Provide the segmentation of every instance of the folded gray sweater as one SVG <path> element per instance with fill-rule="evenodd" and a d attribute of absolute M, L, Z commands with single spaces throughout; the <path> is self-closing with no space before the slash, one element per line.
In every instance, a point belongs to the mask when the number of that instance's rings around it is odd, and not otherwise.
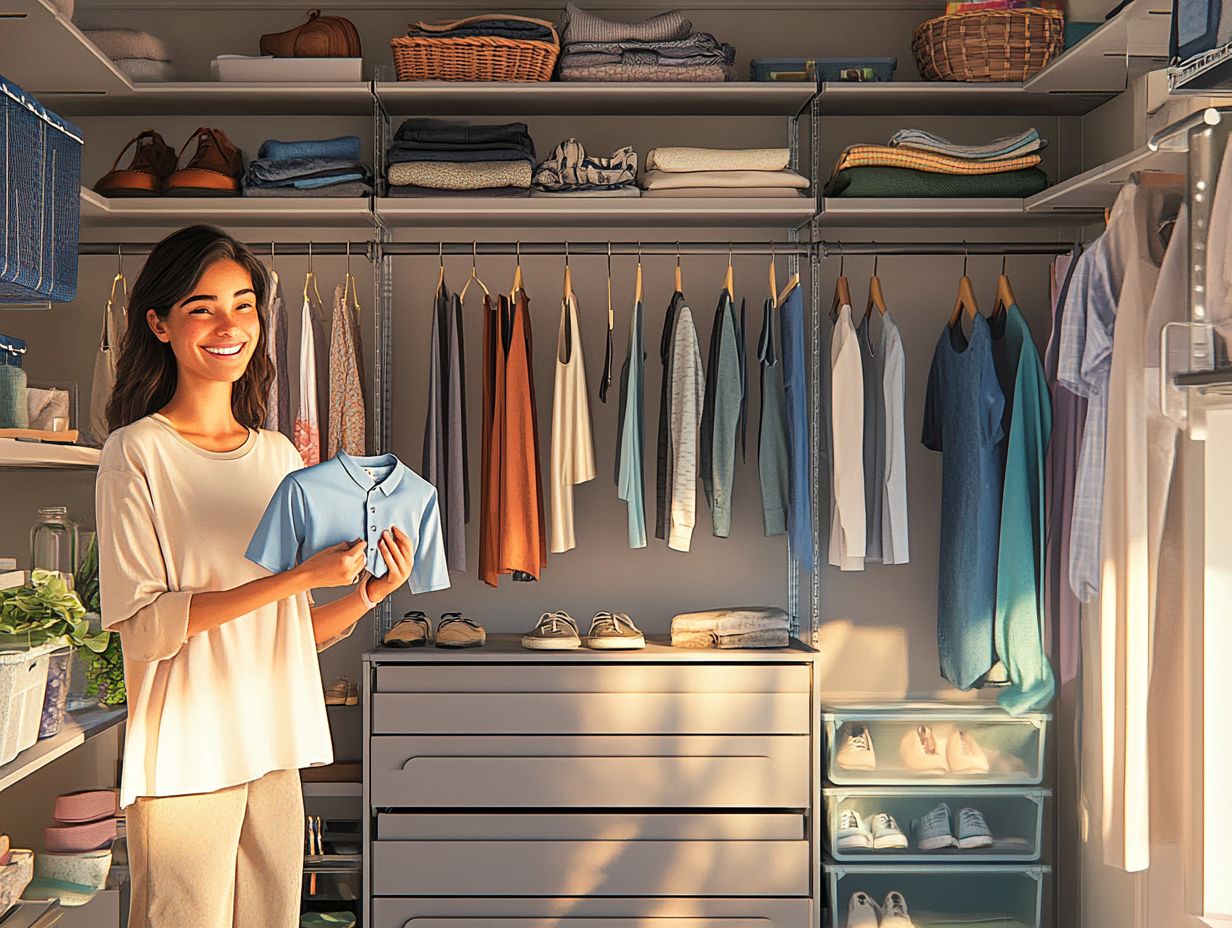
<path fill-rule="evenodd" d="M 678 10 L 669 11 L 635 23 L 625 23 L 606 20 L 577 6 L 575 2 L 568 2 L 560 22 L 560 33 L 562 45 L 583 42 L 616 42 L 629 40 L 652 42 L 668 41 L 687 37 L 692 30 L 692 23 Z"/>

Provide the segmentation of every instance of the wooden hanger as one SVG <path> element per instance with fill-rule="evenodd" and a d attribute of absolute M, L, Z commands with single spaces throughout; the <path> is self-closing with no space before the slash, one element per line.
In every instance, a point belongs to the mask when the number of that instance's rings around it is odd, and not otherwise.
<path fill-rule="evenodd" d="M 563 298 L 566 302 L 572 292 L 569 246 L 569 242 L 565 241 L 564 262 L 563 293 Z"/>
<path fill-rule="evenodd" d="M 777 297 L 775 306 L 781 306 L 784 301 L 800 283 L 799 272 L 793 274 Z"/>
<path fill-rule="evenodd" d="M 483 292 L 484 296 L 490 298 L 490 293 L 487 287 L 477 275 L 477 244 L 474 240 L 472 243 L 472 262 L 470 274 L 464 284 L 459 296 L 460 302 L 464 303 L 469 288 L 472 283 L 477 284 Z"/>
<path fill-rule="evenodd" d="M 358 301 L 357 282 L 351 272 L 351 256 L 349 240 L 346 244 L 346 261 L 344 277 L 344 292 L 342 298 L 343 306 L 349 305 L 354 307 L 354 311 L 357 315 L 361 307 Z"/>
<path fill-rule="evenodd" d="M 607 254 L 607 278 L 606 282 L 607 296 L 607 313 L 608 329 L 609 335 L 614 329 L 614 309 L 612 299 L 612 281 L 611 260 L 612 256 L 611 247 L 611 243 L 609 240 Z"/>
<path fill-rule="evenodd" d="M 516 261 L 514 277 L 510 294 L 511 299 L 515 297 L 517 293 L 523 289 L 523 275 L 520 260 L 520 241 L 515 242 L 515 249 Z"/>
<path fill-rule="evenodd" d="M 769 297 L 771 301 L 772 308 L 777 307 L 778 293 L 776 277 L 774 242 L 770 241 L 770 257 L 768 277 L 769 289 Z"/>
<path fill-rule="evenodd" d="M 315 275 L 312 248 L 312 241 L 308 242 L 308 263 L 303 292 L 303 299 L 307 302 L 309 294 L 309 284 L 311 284 L 314 293 L 318 304 L 322 303 Z"/>
<path fill-rule="evenodd" d="M 683 292 L 682 278 L 681 259 L 679 245 L 679 241 L 676 242 L 676 261 L 674 277 L 675 291 L 679 293 Z"/>
<path fill-rule="evenodd" d="M 439 297 L 445 284 L 445 267 L 443 261 L 443 242 L 438 242 L 438 260 L 439 268 L 438 277 L 434 293 L 434 296 Z"/>
<path fill-rule="evenodd" d="M 873 272 L 869 284 L 869 295 L 865 313 L 866 318 L 870 316 L 875 307 L 880 315 L 884 316 L 888 310 L 885 300 L 880 280 L 877 273 L 879 255 L 875 254 Z"/>
<path fill-rule="evenodd" d="M 640 303 L 643 299 L 643 276 L 641 254 L 641 245 L 639 241 L 638 247 L 636 271 L 635 294 L 635 303 Z"/>
<path fill-rule="evenodd" d="M 837 319 L 840 308 L 844 305 L 850 306 L 852 302 L 849 283 L 845 275 L 845 255 L 840 249 L 840 264 L 839 275 L 836 281 L 835 291 L 830 312 L 831 320 Z"/>
<path fill-rule="evenodd" d="M 1008 276 L 1006 274 L 1006 258 L 1003 254 L 1001 272 L 997 280 L 996 291 L 993 307 L 992 315 L 996 316 L 1008 311 L 1009 306 L 1017 304 Z"/>
<path fill-rule="evenodd" d="M 949 319 L 948 325 L 952 327 L 959 322 L 964 310 L 970 319 L 974 319 L 979 312 L 978 305 L 972 283 L 967 274 L 967 256 L 964 252 L 963 273 L 959 282 L 958 293 L 954 309 Z"/>
<path fill-rule="evenodd" d="M 724 288 L 730 296 L 734 298 L 734 277 L 733 264 L 732 245 L 729 240 L 728 247 L 728 262 L 725 275 Z"/>

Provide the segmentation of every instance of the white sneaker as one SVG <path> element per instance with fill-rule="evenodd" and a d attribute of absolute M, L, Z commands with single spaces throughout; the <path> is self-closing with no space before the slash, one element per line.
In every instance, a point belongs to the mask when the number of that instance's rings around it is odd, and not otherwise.
<path fill-rule="evenodd" d="M 949 768 L 956 774 L 980 774 L 989 772 L 989 763 L 986 755 L 971 735 L 966 730 L 956 730 L 948 739 L 946 750 Z"/>
<path fill-rule="evenodd" d="M 931 726 L 921 725 L 905 733 L 900 745 L 901 757 L 907 768 L 915 772 L 930 775 L 943 775 L 949 768 L 945 758 L 940 752 Z"/>
<path fill-rule="evenodd" d="M 903 849 L 908 847 L 908 841 L 891 814 L 883 812 L 873 816 L 872 825 L 873 848 L 878 849 Z"/>
<path fill-rule="evenodd" d="M 865 819 L 856 811 L 849 809 L 844 809 L 840 815 L 836 839 L 836 848 L 841 849 L 868 849 L 874 847 L 874 838 Z"/>
<path fill-rule="evenodd" d="M 875 902 L 865 892 L 856 892 L 850 897 L 846 928 L 878 928 L 880 919 L 880 912 Z"/>
<path fill-rule="evenodd" d="M 904 897 L 900 892 L 892 891 L 885 898 L 882 908 L 880 923 L 880 928 L 916 928 L 910 916 Z"/>
<path fill-rule="evenodd" d="M 840 768 L 852 770 L 876 770 L 876 759 L 870 734 L 866 726 L 859 724 L 848 724 L 846 728 L 847 734 L 836 756 L 836 762 Z"/>

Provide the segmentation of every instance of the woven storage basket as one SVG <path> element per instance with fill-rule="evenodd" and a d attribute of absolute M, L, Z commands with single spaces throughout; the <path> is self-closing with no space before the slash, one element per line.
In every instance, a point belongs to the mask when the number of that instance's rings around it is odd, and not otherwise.
<path fill-rule="evenodd" d="M 1018 9 L 952 14 L 925 21 L 914 29 L 912 47 L 921 76 L 929 81 L 997 82 L 1021 81 L 1043 68 L 1064 49 L 1064 15 L 1058 11 L 1042 9 Z"/>
<path fill-rule="evenodd" d="M 516 40 L 495 36 L 456 37 L 423 35 L 406 35 L 394 37 L 391 44 L 397 79 L 401 81 L 419 81 L 426 80 L 522 82 L 547 81 L 551 79 L 560 50 L 558 34 L 552 25 L 542 22 L 551 32 L 554 41 Z M 522 18 L 509 15 L 501 18 Z"/>

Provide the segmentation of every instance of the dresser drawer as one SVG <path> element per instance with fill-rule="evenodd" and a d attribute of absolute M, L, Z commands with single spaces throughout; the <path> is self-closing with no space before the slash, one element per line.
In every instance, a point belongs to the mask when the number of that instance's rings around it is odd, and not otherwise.
<path fill-rule="evenodd" d="M 809 843 L 804 840 L 511 840 L 379 841 L 373 842 L 371 859 L 373 890 L 378 895 L 495 896 L 808 896 L 810 883 Z"/>
<path fill-rule="evenodd" d="M 766 737 L 729 735 L 647 736 L 594 735 L 566 737 L 493 736 L 471 737 L 441 736 L 433 737 L 377 736 L 371 739 L 370 787 L 372 804 L 381 807 L 447 808 L 807 808 L 810 803 L 810 738 L 796 734 Z"/>
<path fill-rule="evenodd" d="M 797 841 L 805 839 L 805 816 L 801 813 L 735 813 L 713 814 L 665 813 L 499 813 L 383 813 L 378 814 L 375 838 L 382 840 L 519 840 L 591 840 L 614 841 L 692 840 Z"/>
<path fill-rule="evenodd" d="M 572 665 L 552 664 L 449 666 L 422 664 L 378 666 L 375 690 L 380 693 L 696 693 L 809 693 L 811 666 L 804 664 L 687 664 L 622 663 L 612 655 L 604 655 L 609 659 L 601 664 Z"/>
<path fill-rule="evenodd" d="M 460 692 L 452 693 L 376 693 L 373 698 L 372 730 L 374 734 L 503 734 L 582 735 L 600 732 L 607 734 L 754 734 L 769 735 L 808 734 L 810 722 L 810 696 L 806 693 L 646 693 L 608 692 L 554 693 L 502 692 L 482 693 Z"/>
<path fill-rule="evenodd" d="M 810 901 L 799 899 L 659 898 L 478 898 L 458 899 L 375 897 L 372 906 L 372 928 L 564 928 L 810 928 Z"/>

